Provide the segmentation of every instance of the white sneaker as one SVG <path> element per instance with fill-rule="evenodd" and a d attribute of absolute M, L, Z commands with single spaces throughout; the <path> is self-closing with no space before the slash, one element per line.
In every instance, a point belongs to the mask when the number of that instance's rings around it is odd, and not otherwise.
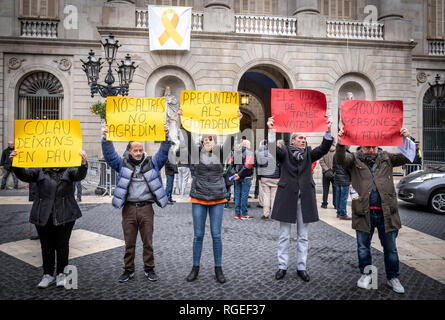
<path fill-rule="evenodd" d="M 48 274 L 45 274 L 40 282 L 37 287 L 40 288 L 46 288 L 53 283 L 54 283 L 55 279 L 54 277 Z"/>
<path fill-rule="evenodd" d="M 390 286 L 394 292 L 401 294 L 403 294 L 405 292 L 404 288 L 401 284 L 398 278 L 394 278 L 392 279 L 387 281 L 388 286 Z"/>
<path fill-rule="evenodd" d="M 63 273 L 61 273 L 56 276 L 56 287 L 65 287 L 66 281 L 66 275 Z"/>
<path fill-rule="evenodd" d="M 362 275 L 358 281 L 357 282 L 357 286 L 360 288 L 366 289 L 370 289 L 371 287 L 371 283 L 372 279 L 371 275 Z"/>

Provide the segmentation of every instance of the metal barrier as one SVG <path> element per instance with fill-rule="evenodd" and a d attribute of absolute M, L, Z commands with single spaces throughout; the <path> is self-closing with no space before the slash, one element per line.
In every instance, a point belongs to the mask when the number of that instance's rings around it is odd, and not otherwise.
<path fill-rule="evenodd" d="M 107 195 L 112 195 L 116 186 L 117 178 L 118 173 L 114 170 L 103 160 L 88 160 L 88 170 L 87 177 L 82 181 L 87 190 L 89 185 L 90 186 L 95 189 L 95 194 L 104 196 Z"/>
<path fill-rule="evenodd" d="M 411 173 L 420 170 L 424 169 L 423 168 L 422 164 L 405 164 L 403 167 L 405 175 L 406 176 Z"/>

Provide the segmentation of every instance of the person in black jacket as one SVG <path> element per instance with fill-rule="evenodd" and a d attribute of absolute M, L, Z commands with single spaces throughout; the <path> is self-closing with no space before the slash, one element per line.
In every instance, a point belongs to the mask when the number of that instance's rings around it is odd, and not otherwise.
<path fill-rule="evenodd" d="M 285 276 L 288 267 L 291 225 L 297 223 L 297 275 L 305 281 L 311 280 L 306 269 L 306 264 L 308 249 L 308 224 L 319 220 L 316 202 L 315 185 L 312 174 L 312 163 L 318 160 L 328 152 L 334 139 L 330 133 L 331 125 L 330 119 L 327 120 L 328 131 L 325 134 L 321 145 L 313 149 L 307 146 L 306 135 L 303 133 L 292 133 L 289 146 L 276 147 L 275 138 L 275 131 L 273 127 L 274 121 L 273 117 L 269 117 L 267 124 L 269 129 L 269 150 L 273 155 L 275 149 L 277 161 L 280 167 L 281 173 L 280 179 L 272 211 L 271 218 L 280 222 L 280 233 L 278 245 L 278 261 L 279 269 L 274 276 L 278 281 Z"/>
<path fill-rule="evenodd" d="M 222 270 L 222 225 L 224 210 L 224 203 L 227 202 L 227 191 L 224 176 L 224 168 L 223 164 L 224 160 L 231 149 L 232 141 L 232 136 L 227 136 L 223 145 L 217 144 L 215 135 L 203 135 L 199 145 L 193 143 L 190 133 L 187 132 L 188 149 L 194 168 L 194 175 L 191 187 L 190 194 L 192 206 L 192 215 L 194 232 L 193 245 L 193 264 L 192 269 L 186 279 L 189 282 L 195 281 L 198 276 L 206 224 L 207 214 L 209 216 L 211 233 L 213 245 L 214 264 L 216 280 L 220 283 L 225 283 L 226 279 Z M 242 119 L 242 114 L 238 110 L 238 117 Z M 182 109 L 177 113 L 182 117 Z"/>
<path fill-rule="evenodd" d="M 9 175 L 12 174 L 13 179 L 14 183 L 14 188 L 18 190 L 18 180 L 15 174 L 12 170 L 12 160 L 10 159 L 10 155 L 14 150 L 14 144 L 13 140 L 8 142 L 8 146 L 7 148 L 3 150 L 0 163 L 0 169 L 3 169 L 3 177 L 1 183 L 1 188 L 2 190 L 6 188 L 6 183 Z"/>
<path fill-rule="evenodd" d="M 339 165 L 334 154 L 333 161 L 334 183 L 336 190 L 336 202 L 337 218 L 344 220 L 351 220 L 352 218 L 347 215 L 347 201 L 349 193 L 349 187 L 351 183 L 351 178 L 350 174 L 343 166 Z M 350 154 L 349 150 L 349 146 L 346 146 L 346 154 Z"/>
<path fill-rule="evenodd" d="M 25 182 L 32 183 L 36 183 L 35 194 L 33 204 L 30 215 L 30 222 L 35 224 L 40 240 L 42 252 L 43 268 L 44 275 L 37 288 L 45 288 L 52 284 L 56 279 L 56 284 L 59 288 L 65 286 L 66 280 L 66 276 L 63 271 L 68 264 L 69 248 L 69 241 L 75 220 L 82 216 L 80 209 L 74 197 L 74 182 L 82 180 L 86 177 L 88 168 L 87 163 L 87 156 L 85 152 L 81 150 L 80 154 L 82 158 L 81 167 L 57 168 L 29 168 L 29 169 L 14 167 L 12 169 L 19 179 Z M 55 260 L 57 254 L 57 267 L 56 271 L 57 277 L 54 279 Z M 17 153 L 14 150 L 10 155 L 11 161 Z"/>
<path fill-rule="evenodd" d="M 178 168 L 177 164 L 171 162 L 168 159 L 165 165 L 165 172 L 167 180 L 166 187 L 166 192 L 168 200 L 168 204 L 173 205 L 176 201 L 172 200 L 172 196 L 174 181 L 174 177 L 178 172 Z M 174 154 L 173 148 L 169 151 L 173 154 Z M 173 147 L 175 144 L 173 141 L 172 143 Z M 172 157 L 168 157 L 172 159 L 174 158 Z"/>
<path fill-rule="evenodd" d="M 254 160 L 254 153 L 250 149 L 250 141 L 246 140 L 242 140 L 239 148 L 235 150 L 233 160 L 235 172 L 234 179 L 235 183 L 234 186 L 235 214 L 234 218 L 237 219 L 245 220 L 253 218 L 248 212 L 248 198 L 252 180 Z"/>

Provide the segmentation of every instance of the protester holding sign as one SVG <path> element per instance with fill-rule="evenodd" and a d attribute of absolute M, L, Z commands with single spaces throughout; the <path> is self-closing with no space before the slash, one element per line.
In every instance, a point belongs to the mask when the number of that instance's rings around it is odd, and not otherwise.
<path fill-rule="evenodd" d="M 63 269 L 68 265 L 69 249 L 69 242 L 72 230 L 76 220 L 82 216 L 80 209 L 74 197 L 74 182 L 83 180 L 86 177 L 88 168 L 87 163 L 87 156 L 84 151 L 80 151 L 81 163 L 80 167 L 44 168 L 22 168 L 13 166 L 12 169 L 19 179 L 25 182 L 36 184 L 33 204 L 30 215 L 30 222 L 35 224 L 40 240 L 42 251 L 43 268 L 44 274 L 42 279 L 38 285 L 39 288 L 45 288 L 52 284 L 56 279 L 56 284 L 59 288 L 65 286 L 66 276 Z M 57 277 L 54 279 L 55 260 L 57 254 L 57 267 L 56 271 Z M 10 155 L 11 160 L 17 156 L 17 152 L 13 151 Z"/>
<path fill-rule="evenodd" d="M 118 209 L 122 209 L 122 224 L 125 242 L 124 271 L 117 281 L 125 282 L 133 278 L 135 267 L 134 262 L 137 236 L 139 230 L 143 245 L 143 255 L 145 275 L 149 281 L 157 281 L 158 277 L 154 270 L 154 259 L 152 242 L 153 234 L 154 211 L 152 206 L 154 202 L 163 209 L 167 204 L 168 200 L 161 181 L 160 171 L 167 161 L 171 145 L 171 141 L 168 136 L 169 130 L 167 126 L 163 127 L 167 141 L 162 142 L 158 151 L 153 157 L 146 154 L 142 143 L 138 141 L 130 141 L 128 145 L 128 152 L 123 158 L 114 150 L 113 142 L 107 140 L 109 130 L 108 126 L 103 129 L 102 150 L 105 160 L 118 174 L 116 187 L 112 201 L 112 205 Z"/>
<path fill-rule="evenodd" d="M 186 280 L 190 282 L 196 280 L 199 272 L 201 255 L 205 230 L 207 213 L 210 218 L 210 226 L 213 242 L 213 246 L 215 273 L 217 281 L 221 283 L 227 282 L 222 270 L 222 238 L 221 234 L 224 205 L 227 200 L 227 191 L 224 176 L 224 159 L 231 150 L 232 136 L 227 136 L 224 145 L 217 145 L 215 135 L 203 135 L 200 145 L 195 145 L 191 138 L 191 134 L 188 134 L 188 140 L 189 150 L 194 168 L 194 175 L 190 192 L 192 207 L 192 214 L 194 230 L 193 249 L 193 266 L 191 271 Z M 237 116 L 238 123 L 242 116 L 241 112 L 238 111 Z M 182 117 L 184 112 L 181 109 L 178 114 Z M 196 160 L 194 155 L 197 155 Z"/>
<path fill-rule="evenodd" d="M 327 130 L 320 146 L 313 149 L 307 146 L 306 137 L 304 133 L 294 133 L 291 135 L 290 146 L 284 145 L 277 147 L 275 140 L 275 132 L 274 117 L 270 117 L 267 122 L 269 133 L 268 139 L 269 143 L 269 150 L 276 150 L 277 161 L 280 167 L 281 175 L 273 207 L 271 218 L 280 222 L 280 231 L 278 251 L 278 262 L 279 268 L 275 276 L 277 280 L 282 279 L 286 274 L 288 267 L 291 225 L 297 223 L 297 275 L 305 281 L 311 280 L 306 269 L 306 264 L 308 248 L 308 224 L 319 220 L 316 202 L 315 187 L 312 174 L 312 163 L 318 160 L 328 152 L 333 142 L 333 138 L 330 133 L 331 121 L 325 119 L 325 123 Z"/>
<path fill-rule="evenodd" d="M 371 240 L 376 227 L 384 252 L 385 270 L 389 286 L 397 293 L 404 293 L 404 289 L 399 280 L 399 259 L 396 244 L 396 240 L 401 223 L 398 211 L 397 197 L 392 176 L 393 168 L 408 163 L 410 160 L 400 153 L 395 154 L 384 151 L 377 146 L 361 146 L 357 152 L 351 153 L 345 153 L 344 137 L 344 133 L 342 129 L 338 134 L 338 143 L 336 149 L 335 158 L 339 165 L 343 166 L 351 175 L 352 187 L 358 192 L 358 198 L 352 200 L 352 228 L 356 230 L 357 246 L 359 265 L 361 276 L 357 283 L 357 287 L 368 289 L 370 288 L 372 276 L 364 273 L 365 266 L 372 265 L 371 248 Z M 407 129 L 403 128 L 398 131 L 405 142 L 412 142 L 409 138 L 410 134 Z M 349 134 L 355 136 L 354 131 Z"/>

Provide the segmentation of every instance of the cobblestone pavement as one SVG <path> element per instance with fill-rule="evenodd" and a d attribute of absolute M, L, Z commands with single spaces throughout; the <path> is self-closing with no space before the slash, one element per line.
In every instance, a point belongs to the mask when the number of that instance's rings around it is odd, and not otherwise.
<path fill-rule="evenodd" d="M 445 240 L 445 215 L 443 215 L 432 213 L 429 209 L 417 205 L 399 201 L 399 212 L 401 219 L 402 225 L 404 225 L 433 236 L 443 240 Z"/>
<path fill-rule="evenodd" d="M 35 288 L 42 274 L 41 268 L 34 267 L 0 251 L 0 299 L 184 299 L 191 300 L 198 299 L 263 300 L 336 299 L 340 300 L 361 299 L 387 300 L 392 299 L 445 299 L 445 286 L 404 264 L 400 266 L 400 279 L 406 290 L 405 295 L 398 295 L 387 287 L 382 253 L 372 248 L 374 264 L 379 270 L 379 290 L 365 290 L 355 287 L 358 276 L 356 243 L 354 238 L 321 221 L 310 225 L 308 269 L 312 281 L 305 283 L 296 276 L 296 243 L 292 242 L 290 268 L 284 280 L 276 281 L 274 275 L 277 268 L 277 240 L 279 223 L 260 220 L 261 210 L 253 204 L 250 212 L 256 219 L 245 221 L 233 220 L 233 209 L 226 209 L 223 224 L 223 269 L 228 281 L 224 284 L 217 283 L 214 278 L 212 244 L 208 225 L 206 230 L 199 279 L 192 283 L 184 281 L 192 265 L 192 232 L 191 204 L 175 204 L 164 209 L 156 208 L 154 242 L 156 270 L 160 278 L 158 282 L 151 283 L 144 277 L 142 259 L 142 243 L 138 240 L 136 256 L 136 278 L 125 284 L 118 283 L 117 279 L 122 271 L 124 247 L 72 259 L 70 263 L 78 268 L 79 281 L 77 290 L 69 290 L 53 287 L 43 290 Z M 90 205 L 80 204 L 84 216 L 76 221 L 75 229 L 84 229 L 123 240 L 120 211 L 112 208 L 110 204 Z M 0 243 L 27 239 L 29 230 L 28 214 L 31 205 L 1 205 L 0 210 Z"/>

